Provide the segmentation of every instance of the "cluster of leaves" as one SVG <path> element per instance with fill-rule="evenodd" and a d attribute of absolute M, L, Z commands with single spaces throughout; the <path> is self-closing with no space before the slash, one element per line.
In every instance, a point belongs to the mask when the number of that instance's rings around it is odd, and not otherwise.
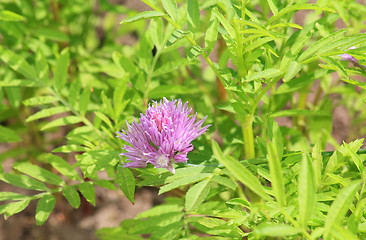
<path fill-rule="evenodd" d="M 317 5 L 299 1 L 194 0 L 182 1 L 166 0 L 142 0 L 151 10 L 139 14 L 122 6 L 112 5 L 107 0 L 93 1 L 24 1 L 6 1 L 0 5 L 0 57 L 1 61 L 0 104 L 0 142 L 9 142 L 8 151 L 0 154 L 0 162 L 13 158 L 11 169 L 0 168 L 0 180 L 17 187 L 33 190 L 29 195 L 12 192 L 0 192 L 0 212 L 8 217 L 21 211 L 33 200 L 37 200 L 36 223 L 42 225 L 55 207 L 55 196 L 62 194 L 72 207 L 79 208 L 81 195 L 95 206 L 95 186 L 117 191 L 118 186 L 129 200 L 134 201 L 135 186 L 159 187 L 159 194 L 170 192 L 164 203 L 121 223 L 120 227 L 98 230 L 99 239 L 142 239 L 141 235 L 148 234 L 151 239 L 198 239 L 205 235 L 209 239 L 264 239 L 274 237 L 290 239 L 354 239 L 366 237 L 364 185 L 366 176 L 361 139 L 339 146 L 332 137 L 332 109 L 341 104 L 346 106 L 353 121 L 352 140 L 366 133 L 364 104 L 366 84 L 354 77 L 365 76 L 366 39 L 360 19 L 366 12 L 366 7 L 353 1 L 318 1 Z M 114 133 L 125 127 L 125 123 L 144 110 L 151 99 L 157 100 L 163 97 L 187 99 L 200 117 L 207 115 L 212 126 L 209 133 L 194 143 L 196 150 L 189 154 L 189 164 L 178 165 L 174 175 L 165 169 L 146 168 L 130 170 L 121 166 L 120 147 L 124 144 Z M 137 36 L 137 43 L 122 46 L 116 41 L 126 36 Z M 341 61 L 340 54 L 349 53 L 360 61 L 356 65 Z M 274 118 L 286 117 L 292 120 L 292 127 L 279 127 Z M 304 24 L 295 24 L 295 13 L 303 14 Z M 334 153 L 321 152 L 328 143 L 337 149 Z M 341 19 L 348 28 L 338 30 L 334 24 Z M 123 27 L 116 28 L 120 13 L 129 15 L 121 21 Z M 59 131 L 64 132 L 66 139 L 53 136 Z M 337 103 L 329 97 L 340 94 Z M 339 73 L 336 81 L 331 77 L 334 72 Z M 220 140 L 221 146 L 214 140 L 210 144 L 209 138 Z M 312 90 L 315 94 L 314 100 L 309 101 Z M 305 14 L 299 10 L 312 10 Z"/>

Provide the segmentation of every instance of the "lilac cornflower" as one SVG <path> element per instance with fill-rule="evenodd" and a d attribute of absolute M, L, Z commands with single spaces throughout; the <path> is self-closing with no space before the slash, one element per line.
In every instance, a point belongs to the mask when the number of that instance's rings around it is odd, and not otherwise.
<path fill-rule="evenodd" d="M 124 167 L 139 168 L 145 168 L 149 162 L 157 168 L 166 168 L 174 174 L 175 170 L 172 164 L 175 163 L 187 162 L 187 153 L 194 149 L 191 142 L 205 132 L 210 125 L 201 127 L 207 116 L 199 121 L 195 122 L 197 113 L 193 116 L 188 115 L 193 110 L 188 108 L 188 102 L 182 105 L 181 99 L 169 101 L 164 97 L 159 104 L 155 102 L 147 108 L 145 115 L 140 114 L 139 123 L 135 118 L 130 126 L 127 122 L 128 131 L 117 132 L 120 138 L 133 146 L 126 145 L 122 148 L 127 151 L 120 154 L 127 158 L 127 162 L 124 163 Z"/>

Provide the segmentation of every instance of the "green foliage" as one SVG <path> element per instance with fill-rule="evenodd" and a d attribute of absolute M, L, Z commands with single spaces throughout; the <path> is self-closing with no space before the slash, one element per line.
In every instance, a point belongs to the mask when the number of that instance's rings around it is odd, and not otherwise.
<path fill-rule="evenodd" d="M 98 7 L 107 14 L 102 18 L 95 14 L 94 1 L 48 1 L 7 1 L 0 3 L 0 129 L 0 143 L 6 143 L 6 152 L 0 152 L 0 180 L 15 187 L 13 192 L 0 192 L 0 211 L 6 218 L 22 211 L 34 200 L 38 200 L 34 224 L 41 225 L 50 217 L 57 201 L 66 201 L 74 208 L 80 208 L 83 198 L 94 206 L 98 204 L 95 189 L 100 187 L 121 192 L 134 204 L 135 189 L 145 186 L 159 188 L 159 193 L 177 197 L 164 197 L 165 202 L 139 214 L 136 218 L 123 221 L 119 227 L 99 229 L 96 233 L 101 240 L 120 239 L 181 239 L 360 239 L 366 238 L 365 193 L 365 152 L 362 137 L 366 134 L 364 105 L 366 85 L 361 78 L 366 76 L 366 40 L 365 27 L 360 20 L 366 13 L 366 7 L 352 0 L 322 1 L 310 5 L 304 1 L 188 0 L 142 0 L 151 10 L 140 13 L 105 1 L 98 1 Z M 199 119 L 208 116 L 209 131 L 193 143 L 195 148 L 188 156 L 188 164 L 175 164 L 176 174 L 160 168 L 129 169 L 121 166 L 126 159 L 120 155 L 124 142 L 116 137 L 116 132 L 126 128 L 126 124 L 143 112 L 151 100 L 158 101 L 163 97 L 187 100 Z M 350 120 L 348 135 L 341 146 L 333 137 L 333 110 L 340 105 L 346 107 Z M 343 61 L 342 53 L 357 58 L 357 62 Z M 61 137 L 49 140 L 48 133 L 63 132 Z M 136 36 L 136 42 L 121 45 L 121 41 Z M 290 124 L 278 126 L 279 118 L 286 118 Z M 342 20 L 346 28 L 340 29 L 334 24 Z M 17 193 L 18 188 L 29 190 L 28 194 Z M 334 148 L 334 152 L 323 152 L 326 147 Z M 5 161 L 11 165 L 9 170 L 2 166 Z"/>

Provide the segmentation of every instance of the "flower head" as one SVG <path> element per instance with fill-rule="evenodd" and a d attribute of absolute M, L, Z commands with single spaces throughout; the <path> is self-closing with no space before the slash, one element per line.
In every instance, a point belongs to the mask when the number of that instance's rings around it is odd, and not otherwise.
<path fill-rule="evenodd" d="M 358 59 L 357 59 L 351 55 L 346 53 L 339 55 L 341 56 L 341 60 L 346 61 L 352 62 L 352 63 L 356 64 L 358 61 Z M 357 47 L 353 46 L 349 48 L 348 49 L 348 50 L 357 49 L 355 48 Z"/>
<path fill-rule="evenodd" d="M 187 162 L 187 153 L 193 149 L 192 141 L 204 133 L 210 125 L 201 127 L 207 116 L 203 119 L 196 122 L 196 113 L 194 116 L 190 115 L 191 109 L 188 108 L 188 101 L 183 105 L 180 99 L 169 101 L 164 97 L 159 104 L 155 102 L 147 108 L 145 115 L 141 114 L 138 122 L 135 118 L 130 126 L 127 122 L 128 131 L 117 132 L 119 138 L 130 144 L 123 147 L 126 152 L 121 154 L 127 158 L 127 162 L 124 163 L 124 167 L 141 168 L 146 167 L 147 163 L 151 163 L 157 168 L 166 168 L 174 174 L 173 163 Z"/>

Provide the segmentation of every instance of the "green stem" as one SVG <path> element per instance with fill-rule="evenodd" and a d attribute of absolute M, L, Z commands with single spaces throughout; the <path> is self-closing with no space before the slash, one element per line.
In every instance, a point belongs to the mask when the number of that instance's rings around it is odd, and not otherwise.
<path fill-rule="evenodd" d="M 157 62 L 161 54 L 163 47 L 164 46 L 155 46 L 159 48 L 158 49 L 154 57 L 150 68 L 147 74 L 146 85 L 145 83 L 144 101 L 144 105 L 146 108 L 148 100 L 148 95 L 150 90 L 150 86 L 153 72 L 154 72 Z"/>
<path fill-rule="evenodd" d="M 255 158 L 254 138 L 253 133 L 253 115 L 246 115 L 246 116 L 241 126 L 244 140 L 244 144 L 245 158 L 247 159 L 251 159 Z"/>

